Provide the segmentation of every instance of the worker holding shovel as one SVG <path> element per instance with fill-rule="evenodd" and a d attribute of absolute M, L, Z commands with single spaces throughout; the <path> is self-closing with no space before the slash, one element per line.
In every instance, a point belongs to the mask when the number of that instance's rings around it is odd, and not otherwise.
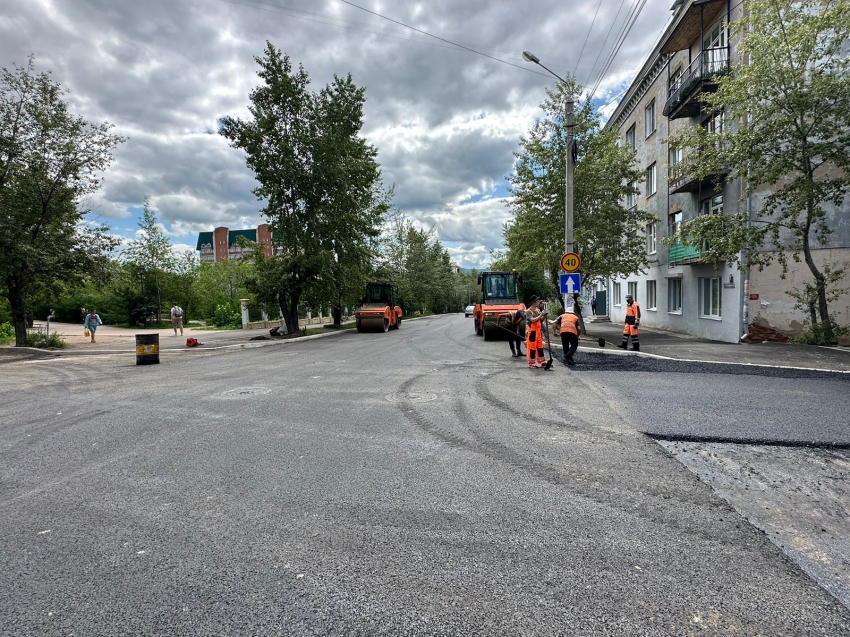
<path fill-rule="evenodd" d="M 547 314 L 544 309 L 544 300 L 536 296 L 532 296 L 528 310 L 525 312 L 526 320 L 526 348 L 528 364 L 529 368 L 547 368 L 543 345 L 542 322 L 546 320 Z"/>

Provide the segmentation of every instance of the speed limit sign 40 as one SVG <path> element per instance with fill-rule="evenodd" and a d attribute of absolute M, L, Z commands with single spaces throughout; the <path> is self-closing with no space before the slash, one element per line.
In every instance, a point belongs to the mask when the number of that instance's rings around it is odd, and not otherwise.
<path fill-rule="evenodd" d="M 563 270 L 568 273 L 576 272 L 580 269 L 581 263 L 581 258 L 577 253 L 571 252 L 563 255 L 560 263 Z"/>

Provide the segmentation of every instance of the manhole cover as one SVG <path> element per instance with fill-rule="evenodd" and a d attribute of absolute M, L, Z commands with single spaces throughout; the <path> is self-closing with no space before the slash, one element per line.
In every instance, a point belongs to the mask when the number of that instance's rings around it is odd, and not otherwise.
<path fill-rule="evenodd" d="M 411 392 L 407 393 L 401 393 L 388 395 L 387 400 L 391 402 L 423 402 L 436 400 L 437 396 L 434 394 L 426 392 Z"/>
<path fill-rule="evenodd" d="M 271 393 L 271 389 L 262 387 L 244 387 L 228 390 L 221 395 L 226 398 L 245 398 L 259 395 L 263 395 Z"/>

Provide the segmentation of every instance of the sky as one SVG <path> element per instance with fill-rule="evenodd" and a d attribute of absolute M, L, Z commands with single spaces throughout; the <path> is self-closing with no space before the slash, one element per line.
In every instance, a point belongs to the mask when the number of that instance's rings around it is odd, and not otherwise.
<path fill-rule="evenodd" d="M 116 149 L 101 190 L 86 204 L 92 207 L 90 218 L 103 222 L 127 242 L 137 236 L 142 203 L 146 197 L 175 250 L 195 250 L 198 233 L 222 226 L 237 230 L 263 224 L 262 205 L 251 192 L 256 183 L 241 150 L 232 148 L 217 132 L 217 121 L 225 115 L 248 119 L 249 93 L 259 82 L 255 57 L 262 55 L 266 40 L 305 68 L 316 93 L 338 76 L 351 75 L 355 84 L 366 88 L 362 135 L 377 149 L 385 188 L 394 188 L 393 205 L 422 229 L 430 229 L 460 267 L 487 267 L 493 250 L 503 249 L 502 225 L 510 219 L 507 181 L 521 137 L 542 114 L 540 104 L 557 81 L 539 66 L 522 61 L 522 50 L 529 50 L 559 76 L 574 75 L 586 88 L 599 84 L 592 103 L 609 114 L 642 65 L 669 20 L 671 0 L 432 0 L 428 2 L 347 0 L 0 0 L 0 67 L 11 69 L 33 55 L 37 72 L 46 71 L 66 90 L 71 111 L 93 123 L 109 122 L 126 141 Z M 606 73 L 602 73 L 630 11 L 645 2 Z"/>

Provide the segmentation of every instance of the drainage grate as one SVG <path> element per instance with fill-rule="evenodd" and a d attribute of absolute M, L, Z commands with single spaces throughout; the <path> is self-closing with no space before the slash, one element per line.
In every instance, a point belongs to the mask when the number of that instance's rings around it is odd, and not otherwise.
<path fill-rule="evenodd" d="M 411 392 L 407 393 L 390 394 L 386 398 L 387 400 L 394 403 L 403 402 L 424 402 L 436 400 L 437 396 L 438 395 L 426 392 Z"/>

